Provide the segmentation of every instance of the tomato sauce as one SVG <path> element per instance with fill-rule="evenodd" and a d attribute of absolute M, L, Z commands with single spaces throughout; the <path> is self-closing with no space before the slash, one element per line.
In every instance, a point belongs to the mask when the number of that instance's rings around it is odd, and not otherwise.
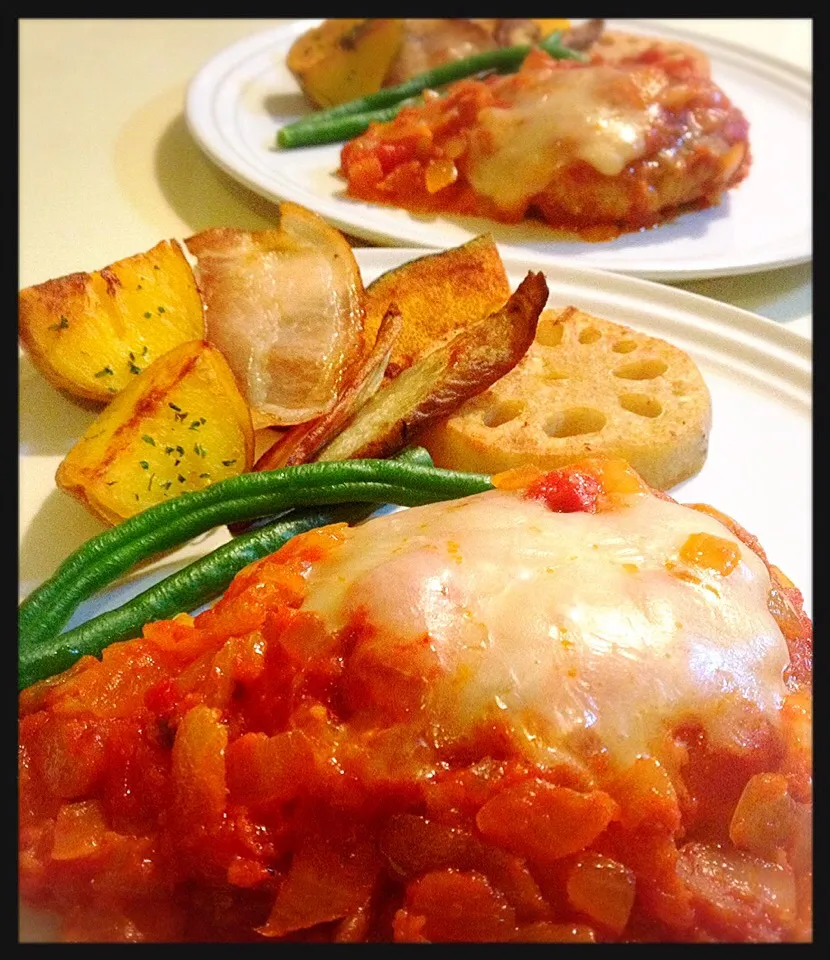
<path fill-rule="evenodd" d="M 658 48 L 643 51 L 626 66 L 646 70 L 638 83 L 645 90 L 654 84 L 647 71 L 663 76 L 667 87 L 662 94 L 644 92 L 640 98 L 627 88 L 626 68 L 604 66 L 600 55 L 590 64 L 555 59 L 535 48 L 516 74 L 455 81 L 441 95 L 427 90 L 423 104 L 406 106 L 389 123 L 371 123 L 368 129 L 342 147 L 339 170 L 349 196 L 425 214 L 455 214 L 480 217 L 503 223 L 529 221 L 544 225 L 562 238 L 604 243 L 625 233 L 653 228 L 677 218 L 684 213 L 718 204 L 724 191 L 739 184 L 750 170 L 748 123 L 710 78 L 698 75 L 688 58 L 668 56 Z M 618 100 L 633 96 L 649 119 L 642 150 L 613 174 L 602 172 L 576 152 L 572 157 L 573 140 L 586 136 L 587 129 L 537 138 L 528 134 L 527 114 L 505 137 L 526 137 L 524 154 L 553 156 L 547 183 L 528 184 L 521 199 L 505 202 L 473 186 L 482 141 L 493 146 L 493 130 L 482 130 L 483 118 L 495 110 L 505 117 L 528 99 L 546 100 L 545 77 L 595 68 L 619 71 L 617 86 L 604 94 L 607 100 L 585 100 L 584 112 L 597 111 L 596 130 L 609 122 L 601 113 L 606 108 L 613 122 Z M 505 165 L 501 176 L 523 184 L 528 171 L 521 162 Z M 596 143 L 587 153 L 596 154 Z"/>
<path fill-rule="evenodd" d="M 729 751 L 713 749 L 693 721 L 670 731 L 660 749 L 623 769 L 613 766 L 601 745 L 587 738 L 578 761 L 563 751 L 560 762 L 534 766 L 498 720 L 487 720 L 465 742 L 450 742 L 438 731 L 415 737 L 420 680 L 403 665 L 385 664 L 383 674 L 350 663 L 349 653 L 367 626 L 357 616 L 335 635 L 303 606 L 306 571 L 341 543 L 344 526 L 338 524 L 299 536 L 276 553 L 245 568 L 211 610 L 148 624 L 139 638 L 109 646 L 101 661 L 86 657 L 67 672 L 22 692 L 19 707 L 19 870 L 21 895 L 29 905 L 58 913 L 66 941 L 547 942 L 802 941 L 811 938 L 811 766 L 810 627 L 796 591 L 775 574 L 772 605 L 796 661 L 778 729 L 761 724 Z M 581 510 L 599 482 L 587 474 L 575 486 L 568 471 L 536 481 L 544 496 Z M 631 476 L 608 474 L 602 495 L 631 486 Z M 373 713 L 358 709 L 363 701 L 380 705 Z"/>

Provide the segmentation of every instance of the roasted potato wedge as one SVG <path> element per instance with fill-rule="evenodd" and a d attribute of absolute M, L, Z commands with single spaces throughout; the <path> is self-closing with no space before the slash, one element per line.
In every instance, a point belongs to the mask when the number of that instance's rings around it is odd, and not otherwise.
<path fill-rule="evenodd" d="M 221 350 L 235 374 L 251 409 L 255 429 L 292 425 L 315 419 L 332 407 L 352 367 L 360 363 L 364 353 L 364 287 L 354 253 L 341 233 L 317 214 L 295 203 L 280 202 L 277 228 L 253 232 L 232 228 L 212 228 L 184 240 L 186 247 L 197 260 L 195 272 L 206 309 L 206 338 Z"/>
<path fill-rule="evenodd" d="M 564 31 L 570 29 L 570 20 L 566 18 L 533 18 L 533 23 L 539 27 L 542 36 L 546 37 L 556 31 Z"/>
<path fill-rule="evenodd" d="M 365 300 L 365 334 L 371 343 L 390 304 L 396 304 L 403 320 L 403 329 L 394 347 L 386 372 L 387 379 L 392 379 L 469 323 L 477 321 L 501 307 L 510 295 L 510 287 L 504 266 L 492 236 L 484 234 L 460 246 L 412 260 L 383 274 L 367 286 Z"/>
<path fill-rule="evenodd" d="M 307 98 L 314 104 L 321 107 L 329 107 L 378 91 L 400 47 L 403 35 L 403 20 L 380 18 L 333 18 L 304 33 L 294 41 L 287 55 L 286 64 Z"/>
<path fill-rule="evenodd" d="M 77 397 L 108 403 L 151 363 L 179 344 L 205 337 L 205 325 L 203 305 L 192 270 L 178 241 L 164 240 L 145 253 L 130 256 L 93 273 L 78 272 L 23 289 L 19 293 L 18 338 L 35 365 L 51 384 Z"/>
<path fill-rule="evenodd" d="M 473 18 L 472 22 L 481 25 L 492 35 L 499 37 L 508 32 L 509 25 L 525 23 L 531 24 L 537 29 L 540 37 L 546 37 L 556 31 L 564 31 L 570 28 L 570 20 L 566 18 L 530 18 L 526 20 L 521 20 L 498 18 Z"/>
<path fill-rule="evenodd" d="M 403 18 L 403 36 L 400 49 L 383 81 L 383 87 L 396 86 L 439 66 L 490 50 L 496 49 L 499 45 L 493 35 L 493 31 L 473 20 L 465 18 L 418 18 Z"/>
<path fill-rule="evenodd" d="M 295 428 L 289 427 L 267 427 L 257 429 L 255 426 L 254 435 L 254 464 L 287 434 Z"/>
<path fill-rule="evenodd" d="M 269 470 L 313 461 L 316 453 L 331 440 L 380 387 L 391 352 L 402 327 L 401 318 L 394 307 L 390 307 L 382 322 L 374 347 L 330 411 L 316 420 L 290 428 L 256 461 L 255 470 Z"/>
<path fill-rule="evenodd" d="M 317 454 L 314 460 L 327 461 L 390 456 L 417 438 L 417 431 L 450 414 L 465 400 L 483 391 L 510 371 L 524 355 L 534 340 L 538 318 L 547 301 L 548 289 L 543 273 L 529 273 L 500 310 L 464 328 L 452 340 L 421 359 L 382 387 L 355 415 L 348 425 Z"/>
<path fill-rule="evenodd" d="M 57 486 L 80 501 L 94 514 L 106 522 L 114 524 L 160 502 L 249 470 L 253 461 L 254 439 L 250 410 L 225 359 L 217 348 L 202 339 L 181 344 L 163 355 L 138 376 L 102 411 L 60 464 L 56 476 Z"/>

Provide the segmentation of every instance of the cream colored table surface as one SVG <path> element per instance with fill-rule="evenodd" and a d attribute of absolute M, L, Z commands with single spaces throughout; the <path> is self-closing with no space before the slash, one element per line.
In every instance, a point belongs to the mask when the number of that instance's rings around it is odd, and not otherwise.
<path fill-rule="evenodd" d="M 274 222 L 274 205 L 233 181 L 200 152 L 187 131 L 182 111 L 187 83 L 197 70 L 223 47 L 282 21 L 271 19 L 24 19 L 19 20 L 20 51 L 19 280 L 21 287 L 78 270 L 92 270 L 151 247 L 162 238 L 186 236 L 212 226 L 229 225 L 250 229 L 265 228 Z M 677 283 L 687 289 L 753 311 L 807 335 L 812 330 L 812 267 L 805 264 L 752 275 Z M 739 43 L 812 69 L 812 21 L 808 19 L 745 19 L 667 19 L 660 22 Z"/>

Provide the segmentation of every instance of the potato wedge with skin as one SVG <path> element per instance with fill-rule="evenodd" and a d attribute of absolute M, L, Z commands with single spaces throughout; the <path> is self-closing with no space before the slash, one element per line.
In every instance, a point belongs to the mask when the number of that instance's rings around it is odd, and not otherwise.
<path fill-rule="evenodd" d="M 445 345 L 436 349 L 381 388 L 355 415 L 348 425 L 316 455 L 315 461 L 327 461 L 391 456 L 417 437 L 417 431 L 450 414 L 465 400 L 483 391 L 510 371 L 522 358 L 534 340 L 538 318 L 547 301 L 548 289 L 543 273 L 529 273 L 500 310 L 466 327 Z"/>
<path fill-rule="evenodd" d="M 460 246 L 412 260 L 383 274 L 367 286 L 365 300 L 366 313 L 365 333 L 371 343 L 389 304 L 396 303 L 403 320 L 403 329 L 390 358 L 386 378 L 391 379 L 453 335 L 463 326 L 476 321 L 501 307 L 510 295 L 510 286 L 504 266 L 492 236 L 484 234 Z"/>
<path fill-rule="evenodd" d="M 539 27 L 542 37 L 546 37 L 557 31 L 564 31 L 570 29 L 570 20 L 566 18 L 533 18 L 533 22 Z"/>
<path fill-rule="evenodd" d="M 378 91 L 390 66 L 400 47 L 403 36 L 403 20 L 384 18 L 333 18 L 304 33 L 294 41 L 286 57 L 286 65 L 312 104 L 326 108 Z"/>
<path fill-rule="evenodd" d="M 379 388 L 393 347 L 402 327 L 401 319 L 395 307 L 390 307 L 382 322 L 374 347 L 332 409 L 316 420 L 291 428 L 257 459 L 254 469 L 258 471 L 275 469 L 313 461 L 316 453 L 330 441 Z"/>
<path fill-rule="evenodd" d="M 178 344 L 205 337 L 204 307 L 190 265 L 177 241 L 164 240 L 145 253 L 130 256 L 93 273 L 78 272 L 23 289 L 19 293 L 19 339 L 34 364 L 51 384 L 77 397 L 108 403 L 151 363 Z"/>
<path fill-rule="evenodd" d="M 289 427 L 267 427 L 257 429 L 255 426 L 254 435 L 254 463 L 256 463 L 264 454 L 285 437 L 285 435 L 295 428 Z"/>
<path fill-rule="evenodd" d="M 116 523 L 155 504 L 249 470 L 253 459 L 254 439 L 250 410 L 222 353 L 205 340 L 183 343 L 155 361 L 104 409 L 62 461 L 56 475 L 57 486 L 80 501 L 92 513 L 108 523 Z"/>

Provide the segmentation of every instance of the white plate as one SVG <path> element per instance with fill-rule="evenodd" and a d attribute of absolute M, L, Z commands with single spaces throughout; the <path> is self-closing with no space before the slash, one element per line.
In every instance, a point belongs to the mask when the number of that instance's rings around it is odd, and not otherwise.
<path fill-rule="evenodd" d="M 512 289 L 531 270 L 543 269 L 550 287 L 550 306 L 576 305 L 589 313 L 665 338 L 693 355 L 712 393 L 713 422 L 708 459 L 700 473 L 671 491 L 682 502 L 707 502 L 730 515 L 759 538 L 770 559 L 786 573 L 803 592 L 807 611 L 812 610 L 811 564 L 811 341 L 759 316 L 685 291 L 643 280 L 568 265 L 544 266 L 536 257 L 504 259 Z M 95 416 L 49 386 L 23 357 L 20 362 L 20 597 L 50 575 L 71 551 L 104 528 L 79 505 L 54 487 L 54 473 L 61 459 Z M 224 528 L 200 538 L 159 562 L 149 565 L 114 588 L 82 605 L 71 623 L 81 621 L 120 604 L 190 560 L 228 541 Z M 431 251 L 423 249 L 359 249 L 355 251 L 365 282 L 400 264 Z M 21 907 L 20 940 L 27 941 L 55 939 L 51 920 Z"/>
<path fill-rule="evenodd" d="M 812 84 L 809 72 L 733 44 L 635 20 L 607 22 L 610 27 L 690 41 L 710 55 L 714 79 L 749 119 L 753 164 L 747 179 L 716 208 L 685 214 L 673 223 L 599 243 L 553 241 L 541 224 L 502 225 L 485 219 L 450 216 L 429 217 L 344 197 L 344 182 L 337 177 L 340 144 L 281 151 L 274 146 L 278 127 L 310 111 L 285 65 L 285 56 L 293 40 L 320 20 L 303 20 L 247 38 L 224 50 L 204 65 L 188 86 L 186 117 L 192 136 L 210 158 L 233 177 L 270 200 L 291 200 L 311 208 L 346 232 L 379 244 L 439 248 L 457 245 L 483 232 L 491 232 L 506 254 L 531 255 L 547 263 L 564 261 L 653 279 L 678 280 L 747 273 L 808 261 L 812 254 Z"/>
<path fill-rule="evenodd" d="M 572 305 L 669 340 L 695 357 L 713 396 L 713 423 L 708 460 L 700 473 L 672 491 L 685 501 L 706 501 L 731 515 L 759 537 L 771 557 L 809 596 L 811 568 L 811 341 L 779 325 L 743 310 L 669 286 L 583 267 L 544 264 L 537 258 L 503 256 L 512 288 L 531 270 L 543 269 L 549 282 L 551 306 Z M 19 441 L 20 541 L 19 590 L 22 597 L 48 576 L 71 551 L 104 528 L 78 504 L 55 487 L 54 476 L 57 465 L 95 417 L 95 412 L 64 397 L 50 386 L 23 355 L 20 361 Z M 147 586 L 149 578 L 169 573 L 170 565 L 203 553 L 227 539 L 227 534 L 218 530 L 183 548 L 92 605 L 122 603 L 125 596 Z M 429 252 L 425 249 L 355 249 L 365 282 L 408 260 Z M 78 616 L 89 617 L 91 609 L 84 607 Z"/>

